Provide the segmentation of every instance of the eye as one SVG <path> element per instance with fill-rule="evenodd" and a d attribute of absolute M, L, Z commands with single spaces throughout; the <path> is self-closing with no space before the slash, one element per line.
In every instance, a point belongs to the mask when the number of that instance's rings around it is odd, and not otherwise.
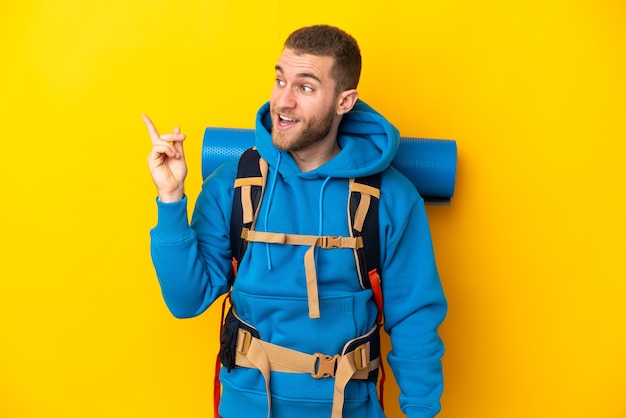
<path fill-rule="evenodd" d="M 306 93 L 310 93 L 314 91 L 313 90 L 310 86 L 306 86 L 304 85 L 302 86 L 301 87 L 302 91 Z"/>
<path fill-rule="evenodd" d="M 286 84 L 285 81 L 279 78 L 276 78 L 276 85 L 280 86 L 284 86 Z"/>

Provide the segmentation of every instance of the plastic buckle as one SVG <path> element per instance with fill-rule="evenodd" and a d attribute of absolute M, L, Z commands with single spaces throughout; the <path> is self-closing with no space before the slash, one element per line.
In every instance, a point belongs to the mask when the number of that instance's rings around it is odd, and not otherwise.
<path fill-rule="evenodd" d="M 369 356 L 366 343 L 361 345 L 354 350 L 354 357 L 355 365 L 357 370 L 361 370 L 367 367 L 369 363 Z"/>
<path fill-rule="evenodd" d="M 251 344 L 252 336 L 250 332 L 244 329 L 239 329 L 237 344 L 237 352 L 238 352 L 244 355 L 247 354 Z"/>
<path fill-rule="evenodd" d="M 314 355 L 316 359 L 316 369 L 315 373 L 310 374 L 317 379 L 327 377 L 334 377 L 335 375 L 337 360 L 341 357 L 337 354 L 333 356 L 327 355 L 320 353 L 315 353 Z"/>
<path fill-rule="evenodd" d="M 333 237 L 329 236 L 327 236 L 325 241 L 325 248 L 342 248 L 342 237 L 338 236 Z"/>

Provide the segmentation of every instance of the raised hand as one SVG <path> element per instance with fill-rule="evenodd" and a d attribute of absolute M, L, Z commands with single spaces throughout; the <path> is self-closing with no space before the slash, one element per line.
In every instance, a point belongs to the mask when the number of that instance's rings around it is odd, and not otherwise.
<path fill-rule="evenodd" d="M 184 154 L 183 143 L 185 139 L 185 135 L 180 133 L 180 129 L 176 126 L 170 134 L 159 135 L 158 131 L 148 116 L 142 114 L 142 118 L 147 128 L 153 144 L 148 160 L 149 169 L 158 192 L 159 200 L 163 202 L 173 202 L 182 199 L 184 194 L 184 183 L 187 173 L 187 167 Z"/>

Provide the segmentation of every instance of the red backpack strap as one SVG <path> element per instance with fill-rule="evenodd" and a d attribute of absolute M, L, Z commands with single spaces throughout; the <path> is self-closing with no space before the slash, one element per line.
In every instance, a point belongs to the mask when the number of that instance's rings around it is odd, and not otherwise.
<path fill-rule="evenodd" d="M 383 302 L 381 278 L 376 269 L 371 269 L 368 273 L 369 280 L 373 294 L 373 297 L 378 309 L 377 322 L 381 326 L 383 322 Z"/>
<path fill-rule="evenodd" d="M 220 378 L 221 364 L 220 355 L 219 351 L 216 357 L 214 380 L 214 418 L 220 418 L 219 412 L 219 408 L 221 397 L 221 387 Z M 225 315 L 226 306 L 227 302 L 230 303 L 231 299 L 231 292 L 228 292 L 224 299 L 222 303 L 220 325 L 219 329 L 220 341 L 222 333 Z"/>

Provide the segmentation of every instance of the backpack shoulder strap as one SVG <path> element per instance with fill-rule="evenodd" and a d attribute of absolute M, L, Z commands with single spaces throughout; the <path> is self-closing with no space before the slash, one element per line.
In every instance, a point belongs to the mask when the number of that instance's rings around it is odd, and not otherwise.
<path fill-rule="evenodd" d="M 243 153 L 239 160 L 237 175 L 234 184 L 234 194 L 231 213 L 230 230 L 231 249 L 233 260 L 233 271 L 234 269 L 233 282 L 236 274 L 236 269 L 247 248 L 248 242 L 240 236 L 243 228 L 251 228 L 256 220 L 256 217 L 261 200 L 266 180 L 268 165 L 260 156 L 256 148 L 250 148 Z"/>
<path fill-rule="evenodd" d="M 356 250 L 357 264 L 361 286 L 365 289 L 371 288 L 368 273 L 373 270 L 380 271 L 379 233 L 378 210 L 378 204 L 380 197 L 380 173 L 367 177 L 352 179 L 350 185 L 350 191 L 349 206 L 350 220 L 353 236 L 358 237 L 362 237 L 364 243 L 363 248 Z"/>
<path fill-rule="evenodd" d="M 376 320 L 379 327 L 383 325 L 383 300 L 380 270 L 381 261 L 380 252 L 379 213 L 379 205 L 382 173 L 378 173 L 373 175 L 361 178 L 357 178 L 350 181 L 350 196 L 348 200 L 348 207 L 353 235 L 362 237 L 363 247 L 355 250 L 356 263 L 361 286 L 366 289 L 370 287 L 378 312 Z M 384 385 L 386 378 L 382 360 L 380 366 L 381 376 L 379 382 L 379 399 L 381 407 L 384 411 Z"/>
<path fill-rule="evenodd" d="M 363 238 L 363 247 L 355 250 L 358 273 L 362 288 L 367 289 L 372 289 L 379 313 L 379 322 L 382 322 L 382 291 L 380 281 L 380 254 L 379 215 L 378 211 L 380 195 L 381 172 L 370 176 L 350 180 L 350 191 L 349 206 L 350 220 L 353 236 Z"/>

